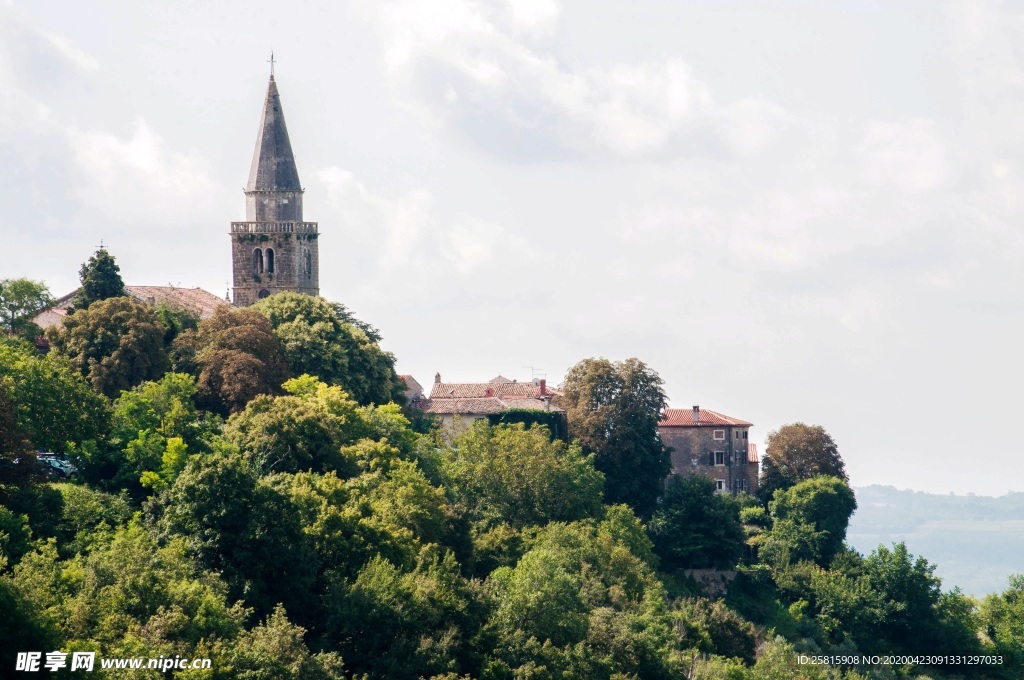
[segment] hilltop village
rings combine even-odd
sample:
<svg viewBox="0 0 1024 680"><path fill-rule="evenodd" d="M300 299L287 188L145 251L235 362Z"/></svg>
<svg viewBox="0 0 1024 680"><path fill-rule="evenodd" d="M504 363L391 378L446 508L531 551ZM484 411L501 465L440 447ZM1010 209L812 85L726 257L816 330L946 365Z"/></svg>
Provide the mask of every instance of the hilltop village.
<svg viewBox="0 0 1024 680"><path fill-rule="evenodd" d="M245 220L230 222L230 245L233 287L223 298L200 288L140 285L125 285L126 294L146 304L176 306L194 312L200 320L210 318L219 306L244 307L279 293L290 292L315 296L319 294L319 223L304 220L302 188L275 77L271 74L260 117L256 142L245 192ZM671 472L677 475L701 474L712 479L718 492L757 493L759 459L756 445L749 440L749 422L696 406L692 410L664 409L658 429L662 441L671 451ZM412 375L400 376L406 387L406 398L412 407L437 418L445 428L468 428L472 422L512 410L540 410L564 415L558 390L547 386L545 379L520 382L500 376L483 383L445 383L436 375L428 396ZM62 323L79 291L67 293L32 320L43 329Z"/></svg>
<svg viewBox="0 0 1024 680"><path fill-rule="evenodd" d="M81 266L80 288L54 300L43 282L0 279L0 640L0 674L125 669L140 677L404 680L778 680L1019 679L1024 668L1024 578L1012 577L1005 593L980 601L944 587L932 564L898 543L861 554L846 543L847 529L857 504L838 445L822 426L795 422L768 433L762 457L753 443L751 422L700 406L670 409L660 376L640 359L582 358L556 386L541 377L520 380L500 375L466 383L399 375L376 327L320 295L320 226L308 220L277 83L271 73L245 193L245 220L229 223L232 286L224 297L201 289L124 282L114 256L102 247Z"/></svg>

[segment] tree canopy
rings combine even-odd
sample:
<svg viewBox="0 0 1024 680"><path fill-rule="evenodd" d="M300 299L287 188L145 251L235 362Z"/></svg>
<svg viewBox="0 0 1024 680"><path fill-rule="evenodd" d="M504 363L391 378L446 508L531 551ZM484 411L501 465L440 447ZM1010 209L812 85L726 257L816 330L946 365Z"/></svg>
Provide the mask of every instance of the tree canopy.
<svg viewBox="0 0 1024 680"><path fill-rule="evenodd" d="M120 269L113 256L103 248L99 248L81 267L79 272L81 288L73 300L74 309L79 310L86 309L95 302L109 298L120 297L126 294L124 283L120 275Z"/></svg>
<svg viewBox="0 0 1024 680"><path fill-rule="evenodd" d="M110 398L147 380L158 379L167 369L169 364L162 340L166 330L148 306L127 297L112 297L92 302L89 307L79 309L67 317L62 325L47 328L47 336L54 351L67 358L90 382L95 390Z"/></svg>
<svg viewBox="0 0 1024 680"><path fill-rule="evenodd" d="M34 447L48 451L66 452L69 443L80 446L85 442L99 439L105 432L109 420L108 403L104 397L94 392L89 383L62 357L53 353L42 356L29 344L0 342L0 382L7 386L0 393L6 396L6 409L15 411L15 430Z"/></svg>
<svg viewBox="0 0 1024 680"><path fill-rule="evenodd" d="M0 330L17 335L32 337L40 332L39 328L30 321L35 315L53 304L53 297L44 283L24 278L0 280Z"/></svg>
<svg viewBox="0 0 1024 680"><path fill-rule="evenodd" d="M667 404L661 378L636 357L615 363L601 358L583 360L569 369L563 388L570 437L580 441L585 451L595 453L595 467L605 475L605 502L629 504L640 516L647 517L653 512L665 478L670 470L670 457L658 434L658 423Z"/></svg>
<svg viewBox="0 0 1024 680"><path fill-rule="evenodd" d="M199 390L198 400L204 408L225 415L239 411L258 395L279 393L281 385L289 376L280 343L274 336L271 324L264 316L249 308L233 310L222 306L211 317L200 322L195 330L186 330L174 339L171 355L176 370L189 372L196 376Z"/></svg>
<svg viewBox="0 0 1024 680"><path fill-rule="evenodd" d="M714 481L706 476L696 475L687 477L673 477L667 484L664 496L649 523L649 530L656 553L661 559L663 567L667 569L715 566L725 568L734 566L741 554L745 538L739 522L739 503L730 495L716 493Z"/></svg>
<svg viewBox="0 0 1024 680"><path fill-rule="evenodd" d="M766 452L762 459L758 494L767 506L776 490L788 488L803 480L820 475L828 475L847 481L845 466L834 441L822 426L794 422L768 434Z"/></svg>
<svg viewBox="0 0 1024 680"><path fill-rule="evenodd" d="M489 527L504 523L514 528L544 524L551 521L568 521L598 516L601 511L601 490L605 479L593 466L593 455L585 456L578 444L569 446L559 440L552 441L548 430L535 426L525 430L522 425L492 426L480 421L456 438L443 463L444 481L457 500L466 506L470 518Z"/></svg>
<svg viewBox="0 0 1024 680"><path fill-rule="evenodd" d="M344 309L321 298L295 293L279 293L260 301L250 308L269 318L276 338L280 341L288 367L293 375L309 374L331 384L339 385L360 404L402 402L405 388L394 369L395 356L382 350L373 338ZM379 337L371 327L367 327L375 337Z"/></svg>

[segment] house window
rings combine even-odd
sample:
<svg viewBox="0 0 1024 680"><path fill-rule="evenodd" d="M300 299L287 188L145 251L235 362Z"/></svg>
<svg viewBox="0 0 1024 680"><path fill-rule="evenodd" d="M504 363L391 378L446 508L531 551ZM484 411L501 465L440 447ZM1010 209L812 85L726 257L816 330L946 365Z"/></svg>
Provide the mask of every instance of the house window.
<svg viewBox="0 0 1024 680"><path fill-rule="evenodd" d="M725 482L726 481L718 479L720 480L716 480L716 491L721 491L725 490Z"/></svg>
<svg viewBox="0 0 1024 680"><path fill-rule="evenodd" d="M264 269L264 262L263 253L261 249L258 248L253 251L253 274L259 274L263 273Z"/></svg>
<svg viewBox="0 0 1024 680"><path fill-rule="evenodd" d="M739 492L746 491L747 487L746 480L744 479L734 480L734 492Z"/></svg>
<svg viewBox="0 0 1024 680"><path fill-rule="evenodd" d="M715 465L725 465L725 452L721 451L714 452Z"/></svg>
<svg viewBox="0 0 1024 680"><path fill-rule="evenodd" d="M713 440L725 440L725 430L713 430Z"/></svg>
<svg viewBox="0 0 1024 680"><path fill-rule="evenodd" d="M748 431L744 430L743 433L743 438L744 440L748 439Z"/></svg>
<svg viewBox="0 0 1024 680"><path fill-rule="evenodd" d="M274 273L275 267L275 254L273 248L268 248L266 251L266 271L269 273Z"/></svg>

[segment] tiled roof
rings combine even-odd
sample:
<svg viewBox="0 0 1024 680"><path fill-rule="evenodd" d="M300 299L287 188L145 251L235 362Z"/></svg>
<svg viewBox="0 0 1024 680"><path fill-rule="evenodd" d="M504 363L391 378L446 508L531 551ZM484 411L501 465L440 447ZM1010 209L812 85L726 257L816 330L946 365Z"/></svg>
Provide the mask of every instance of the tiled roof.
<svg viewBox="0 0 1024 680"><path fill-rule="evenodd" d="M759 463L759 458L756 444L752 443L748 443L748 448L747 463Z"/></svg>
<svg viewBox="0 0 1024 680"><path fill-rule="evenodd" d="M126 285L125 289L127 294L139 301L153 305L162 303L190 310L198 314L201 319L210 318L218 307L229 304L225 299L201 288L182 288L171 286L144 286ZM43 327L63 322L60 318L66 315L81 287L57 299L53 307L40 313L34 320Z"/></svg>
<svg viewBox="0 0 1024 680"><path fill-rule="evenodd" d="M659 427L688 427L727 426L751 427L752 423L734 418L707 409L699 408L699 422L694 424L692 409L665 409Z"/></svg>
<svg viewBox="0 0 1024 680"><path fill-rule="evenodd" d="M223 298L201 288L183 288L168 286L139 286L131 285L125 287L126 291L137 300L151 304L165 303L169 305L181 307L196 312L202 320L211 317L216 309L229 303Z"/></svg>
<svg viewBox="0 0 1024 680"><path fill-rule="evenodd" d="M531 382L490 382L486 383L433 383L430 398L456 399L496 397L507 398L536 397L541 395L540 386ZM549 387L545 387L545 393L552 395L560 395L560 392Z"/></svg>
<svg viewBox="0 0 1024 680"><path fill-rule="evenodd" d="M460 398L438 399L434 398L420 401L416 406L425 412L441 415L482 415L498 413L511 409L526 409L560 411L562 410L551 406L545 399L523 398L510 398L484 397L482 398Z"/></svg>

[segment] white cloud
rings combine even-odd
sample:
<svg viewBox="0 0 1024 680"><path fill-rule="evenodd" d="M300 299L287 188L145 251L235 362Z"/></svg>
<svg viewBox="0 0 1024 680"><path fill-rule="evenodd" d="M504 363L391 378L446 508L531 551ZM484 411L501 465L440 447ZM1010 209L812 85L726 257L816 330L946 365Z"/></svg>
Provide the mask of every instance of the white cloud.
<svg viewBox="0 0 1024 680"><path fill-rule="evenodd" d="M931 191L942 188L948 182L950 171L945 145L940 139L933 122L921 119L906 121L871 121L867 123L863 147L863 177L868 184L875 186L894 186L905 192L918 193Z"/></svg>
<svg viewBox="0 0 1024 680"><path fill-rule="evenodd" d="M54 33L43 31L39 34L48 43L70 63L82 71L89 73L97 71L100 67L99 61L95 57L79 48L67 37Z"/></svg>
<svg viewBox="0 0 1024 680"><path fill-rule="evenodd" d="M370 190L349 171L335 166L320 169L317 176L327 193L329 202L350 246L356 245L365 252L378 254L366 267L366 275L372 277L389 276L398 271L437 271L437 267L452 268L465 275L480 272L515 251L525 261L533 255L533 250L520 238L510 233L501 225L470 217L445 218L441 216L432 194L425 189L418 189L397 197L388 197ZM429 278L425 285L447 285L443 278Z"/></svg>
<svg viewBox="0 0 1024 680"><path fill-rule="evenodd" d="M519 34L521 27L551 26L559 19L560 7L550 0L510 3L508 12L498 12L484 3L467 0L441 3L402 0L376 5L369 12L379 21L386 44L386 63L391 73L425 101L433 114L446 119L455 128L482 125L471 134L499 137L525 130L552 153L565 151L636 158L665 155L666 151L694 133L713 103L707 86L694 77L691 68L677 57L646 63L614 65L608 68L574 69L558 61L544 45L536 45Z"/></svg>
<svg viewBox="0 0 1024 680"><path fill-rule="evenodd" d="M98 130L80 130L71 126L67 131L67 137L78 171L76 186L78 197L82 204L113 213L122 221L143 218L165 221L196 215L196 205L208 201L214 193L214 183L208 175L204 159L196 153L187 154L170 149L167 144L143 119L138 118L131 137L122 138L110 132Z"/></svg>

